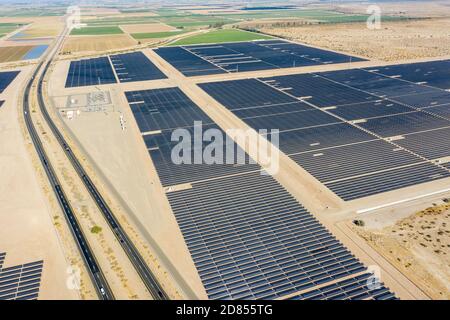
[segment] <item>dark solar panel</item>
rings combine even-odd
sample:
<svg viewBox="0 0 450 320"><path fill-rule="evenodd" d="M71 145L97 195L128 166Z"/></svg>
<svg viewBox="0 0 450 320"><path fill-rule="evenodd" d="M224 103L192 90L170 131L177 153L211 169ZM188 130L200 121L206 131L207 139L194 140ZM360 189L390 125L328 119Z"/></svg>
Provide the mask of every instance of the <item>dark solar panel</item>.
<svg viewBox="0 0 450 320"><path fill-rule="evenodd" d="M381 100L377 101L362 103L351 104L347 105L339 106L334 109L328 109L329 112L333 114L348 120L366 119L369 118L404 113L414 111L415 109L387 100Z"/></svg>
<svg viewBox="0 0 450 320"><path fill-rule="evenodd" d="M194 121L201 121L205 124L209 124L213 121L200 109L178 88L166 88L164 89L134 91L125 93L141 132L171 129L182 127L190 127L194 125Z"/></svg>
<svg viewBox="0 0 450 320"><path fill-rule="evenodd" d="M333 284L325 286L309 291L303 293L290 298L290 300L361 300L365 299L378 300L388 300L397 299L394 294L389 291L379 280L375 278L369 273L365 273L342 281L339 281Z"/></svg>
<svg viewBox="0 0 450 320"><path fill-rule="evenodd" d="M268 78L262 78L261 80L276 88L278 88L289 94L299 98L303 97L309 102L318 107L326 107L350 104L368 102L381 99L380 98L346 86L329 80L325 78L311 74L298 74Z"/></svg>
<svg viewBox="0 0 450 320"><path fill-rule="evenodd" d="M279 142L280 148L284 153L289 154L318 150L325 148L348 144L356 143L364 141L368 141L376 139L376 137L356 128L353 126L346 123L335 124L315 127L304 129L281 132L279 136Z"/></svg>
<svg viewBox="0 0 450 320"><path fill-rule="evenodd" d="M168 198L205 288L210 299L273 299L365 270L364 266L344 247L309 213L294 200L272 177L255 172L212 180L193 184L191 189L167 193Z"/></svg>
<svg viewBox="0 0 450 320"><path fill-rule="evenodd" d="M349 179L333 182L325 185L345 201L352 200L406 187L450 177L450 172L429 163L423 163L415 165L404 167Z"/></svg>
<svg viewBox="0 0 450 320"><path fill-rule="evenodd" d="M292 155L291 158L316 178L320 181L324 183L335 180L353 177L362 174L368 174L383 170L391 169L402 166L422 162L422 159L404 150L397 148L393 145L381 140L361 143L326 149L318 151ZM351 161L349 161L349 155L351 155Z"/></svg>
<svg viewBox="0 0 450 320"><path fill-rule="evenodd" d="M403 139L395 141L396 143L409 150L421 156L425 157L429 159L434 159L446 157L450 156L450 128L446 128L444 129L440 129L405 135Z"/></svg>
<svg viewBox="0 0 450 320"><path fill-rule="evenodd" d="M163 186L168 186L208 179L227 175L259 170L259 166L255 164L250 164L250 158L233 142L226 144L226 137L223 144L220 149L216 159L220 162L215 164L209 164L202 161L201 163L193 163L195 158L201 159L206 146L211 142L204 142L198 145L189 144L188 148L184 148L184 152L188 153L191 163L185 164L178 164L173 162L172 155L175 145L179 143L179 140L171 141L172 130L166 130L161 133L145 135L144 139ZM225 136L222 130L215 125L204 126L202 130L214 129L219 131L222 136ZM244 164L237 164L237 158L242 151ZM185 128L189 133L191 137L194 137L194 127ZM232 160L228 165L226 157L232 153L234 155Z"/></svg>
<svg viewBox="0 0 450 320"><path fill-rule="evenodd" d="M388 97L403 96L401 95L421 94L435 91L435 89L400 80L395 78L390 78L386 76L374 73L361 69L352 69L348 70L335 71L319 73L317 74L331 80L378 96Z"/></svg>
<svg viewBox="0 0 450 320"><path fill-rule="evenodd" d="M319 180L327 185L345 200L351 200L424 182L447 176L447 172L440 167L429 164L402 168L425 160L409 153L408 150L429 159L448 156L448 147L447 140L438 136L432 142L431 133L416 137L427 141L417 142L413 137L408 138L409 134L449 127L449 108L450 102L448 93L442 90L411 83L360 69L326 72L319 75L303 74L264 78L259 82L254 79L239 80L200 84L200 87L254 129L280 129L279 148ZM407 135L404 140L396 140L391 143L378 141L369 143L379 137L390 137L399 135ZM294 110L298 102L285 101L293 96L305 101L305 109ZM394 172L400 172L404 177L395 182ZM382 185L367 183L375 176ZM396 143L407 148L407 152L399 149ZM353 124L343 123L340 119L353 122ZM441 135L448 132L433 130ZM413 177L416 172L423 180ZM380 171L387 170L385 177ZM386 95L395 96L386 100ZM356 192L351 196L347 191Z"/></svg>
<svg viewBox="0 0 450 320"><path fill-rule="evenodd" d="M362 61L363 59L285 41L281 40L273 41L270 40L266 41L240 42L233 43L206 44L178 47L167 47L156 49L157 53L186 76L203 75L208 74L230 72L239 72L307 66L335 63L341 63L355 61Z"/></svg>
<svg viewBox="0 0 450 320"><path fill-rule="evenodd" d="M10 71L6 72L0 72L0 93L2 93L11 83L17 76L20 72L21 71Z"/></svg>
<svg viewBox="0 0 450 320"><path fill-rule="evenodd" d="M368 119L367 122L358 124L361 126L384 137L387 137L428 130L450 126L450 121L419 111L414 112L397 115Z"/></svg>
<svg viewBox="0 0 450 320"><path fill-rule="evenodd" d="M139 95L127 93L130 103L139 103L144 96L153 98L146 100L147 107L153 110L153 103L163 112L158 123L166 123L170 117L171 126L164 126L162 132L144 135L144 139L163 185L170 185L190 182L191 187L181 190L167 190L168 199L206 291L210 299L271 299L280 297L364 271L365 267L341 244L279 184L270 176L261 174L260 166L247 164L239 166L217 165L200 165L196 167L188 164L174 165L170 157L173 144L170 137L175 126L184 127L192 133L193 128L186 125L190 120L205 119L206 115L176 88L144 91ZM164 107L180 101L186 102L181 107L164 111ZM189 152L201 150L204 146L191 145ZM175 116L181 109L186 108L184 117ZM205 128L219 128L212 123Z"/></svg>
<svg viewBox="0 0 450 320"><path fill-rule="evenodd" d="M226 142L226 136L220 128L213 124L212 120L178 88L159 89L130 92L125 92L141 132L153 131L143 136L146 144L163 186L168 186L197 181L225 175L259 170L259 166L250 163L248 156L234 143L227 144L221 148L221 154L214 158L219 163L213 164L208 164L203 161L203 151L210 141L202 141L201 145L190 144L183 150L189 154L190 163L178 164L173 161L172 154L175 146L184 140L179 137L174 137L172 142L172 135L175 129L184 128L191 138L196 134L194 130L194 121L202 121L203 128L198 127L200 134L209 129L215 129ZM232 149L234 156L227 164L227 157ZM242 153L244 157L240 163L236 161ZM195 163L195 158L200 159L200 163ZM214 152L220 152L217 148Z"/></svg>
<svg viewBox="0 0 450 320"><path fill-rule="evenodd" d="M423 109L424 112L437 116L445 118L449 120L450 120L450 104L446 104L448 105L444 105L433 107Z"/></svg>
<svg viewBox="0 0 450 320"><path fill-rule="evenodd" d="M402 79L416 83L420 82L435 87L443 89L450 89L450 60L445 60L441 61L434 61L415 63L396 65L373 68L368 68L368 70L373 70L378 73L390 76L398 76Z"/></svg>
<svg viewBox="0 0 450 320"><path fill-rule="evenodd" d="M163 79L168 78L141 52L132 52L134 53L129 53L110 56L111 61L114 68L117 76L120 82L124 82L143 81L150 80Z"/></svg>
<svg viewBox="0 0 450 320"><path fill-rule="evenodd" d="M76 61L71 61L67 78L65 88L74 87L97 85L108 84L116 83L116 79L108 57L101 57L97 58L87 59Z"/></svg>
<svg viewBox="0 0 450 320"><path fill-rule="evenodd" d="M0 300L34 300L38 298L43 266L43 261L38 261L31 263L10 267L2 268L6 254L4 253L0 253Z"/></svg>
<svg viewBox="0 0 450 320"><path fill-rule="evenodd" d="M450 93L442 90L435 89L434 91L417 94L410 94L401 96L393 97L392 100L417 108L422 108L433 107L443 105L450 104Z"/></svg>
<svg viewBox="0 0 450 320"><path fill-rule="evenodd" d="M179 71L186 76L195 76L215 74L226 73L226 71L203 59L195 55L180 47L164 47L154 50L159 55Z"/></svg>

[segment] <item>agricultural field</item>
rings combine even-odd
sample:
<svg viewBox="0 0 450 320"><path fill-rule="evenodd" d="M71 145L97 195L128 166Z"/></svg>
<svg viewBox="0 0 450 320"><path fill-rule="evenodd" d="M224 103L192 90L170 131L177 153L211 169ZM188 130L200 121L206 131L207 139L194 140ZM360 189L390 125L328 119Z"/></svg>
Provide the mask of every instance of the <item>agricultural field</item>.
<svg viewBox="0 0 450 320"><path fill-rule="evenodd" d="M21 24L11 23L0 23L0 37L6 36L5 35L10 33L22 26Z"/></svg>
<svg viewBox="0 0 450 320"><path fill-rule="evenodd" d="M13 46L9 47L0 47L0 63L18 61L22 59L34 46Z"/></svg>
<svg viewBox="0 0 450 320"><path fill-rule="evenodd" d="M121 25L120 28L126 33L132 34L137 33L154 33L169 32L176 31L177 29L168 25L161 23L152 23L150 24L141 24Z"/></svg>
<svg viewBox="0 0 450 320"><path fill-rule="evenodd" d="M174 31L171 31L167 32L161 32L141 33L134 33L130 35L136 40L151 39L166 38L186 33L185 31L178 31L172 32Z"/></svg>
<svg viewBox="0 0 450 320"><path fill-rule="evenodd" d="M121 34L123 35L116 35L96 36L95 38L91 36L72 36L68 38L63 48L62 53L67 54L82 52L99 52L111 50L131 47L137 44L137 42L127 35Z"/></svg>
<svg viewBox="0 0 450 320"><path fill-rule="evenodd" d="M101 27L83 27L78 29L74 29L71 31L71 35L76 36L80 36L85 35L89 36L96 35L108 35L123 34L123 31L117 26L103 26Z"/></svg>
<svg viewBox="0 0 450 320"><path fill-rule="evenodd" d="M63 27L63 23L58 19L51 19L48 21L42 21L36 22L32 24L25 29L14 36L15 39L30 39L37 38L56 37L61 31Z"/></svg>
<svg viewBox="0 0 450 320"><path fill-rule="evenodd" d="M266 35L245 31L234 29L222 29L220 30L214 31L181 39L173 43L172 45L188 45L206 43L220 43L242 41L246 41L268 39L273 38Z"/></svg>

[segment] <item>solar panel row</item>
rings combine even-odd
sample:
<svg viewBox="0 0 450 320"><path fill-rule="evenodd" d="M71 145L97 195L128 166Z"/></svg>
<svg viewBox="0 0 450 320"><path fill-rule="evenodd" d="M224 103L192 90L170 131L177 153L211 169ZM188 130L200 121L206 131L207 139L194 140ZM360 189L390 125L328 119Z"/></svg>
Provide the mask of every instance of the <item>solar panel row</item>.
<svg viewBox="0 0 450 320"><path fill-rule="evenodd" d="M77 61L71 61L67 78L65 88L74 87L97 85L108 84L116 83L116 79L113 71L108 57L98 57L100 58L85 59Z"/></svg>
<svg viewBox="0 0 450 320"><path fill-rule="evenodd" d="M203 160L203 151L208 142L202 140L202 132L200 132L200 145L194 145L192 141L183 141L184 137L174 137L172 142L172 135L178 132L187 134L193 140L195 133L203 130L214 129L223 136L223 131L200 109L178 88L165 88L160 89L129 92L125 93L139 128L144 135L144 140L160 177L163 186L169 186L217 177L228 174L233 174L255 170L259 170L259 166L250 164L250 159L236 144L232 143L223 145L220 154L216 157L219 164L194 163L195 159ZM179 165L174 163L173 156L185 157L193 163L189 165ZM184 151L190 154L172 154L174 147L180 143L184 143ZM226 164L226 157L232 149L234 156L230 164ZM198 131L194 131L194 121L201 121L204 128L198 127ZM240 151L245 157L241 165L236 164ZM185 132L173 131L183 128Z"/></svg>
<svg viewBox="0 0 450 320"><path fill-rule="evenodd" d="M364 266L325 229L314 217L298 204L292 196L271 177L255 172L202 182L193 183L192 189L172 192L167 194L170 203L198 271L209 297L213 299L273 299L347 276L365 270Z"/></svg>
<svg viewBox="0 0 450 320"><path fill-rule="evenodd" d="M36 300L38 297L43 266L43 261L38 261L12 267L2 268L2 266L6 253L0 253L0 300Z"/></svg>
<svg viewBox="0 0 450 320"><path fill-rule="evenodd" d="M396 299L393 293L392 293L381 283L376 283L378 280L368 273L364 273L364 274L356 276L346 280L337 282L333 284L322 287L318 289L306 292L291 298L291 300L361 300L371 298L377 300L387 300Z"/></svg>
<svg viewBox="0 0 450 320"><path fill-rule="evenodd" d="M450 156L450 152L444 138L437 138L419 149L409 134L420 134L425 131L450 127L450 121L446 117L450 103L450 95L442 90L392 78L359 69L312 74L301 74L259 79L251 79L198 84L200 87L254 129L280 129L280 149L329 188L345 200L351 200L420 183L448 177L448 169L422 161L436 159L423 150L440 150L439 157ZM403 103L412 96L421 96L419 103L422 109ZM402 135L404 139L388 142L377 139L394 137ZM365 184L375 177L379 180L380 184ZM397 172L403 176L398 179L390 175ZM295 109L296 104L306 104L305 108ZM385 175L376 173L385 170L393 170ZM402 167L421 163L423 164L406 168ZM442 136L448 132L438 131ZM422 179L415 177L416 171ZM402 151L400 146L408 149Z"/></svg>
<svg viewBox="0 0 450 320"><path fill-rule="evenodd" d="M141 52L132 52L134 53L129 53L110 56L111 62L116 72L116 74L120 82L146 81L149 80L163 79L168 78Z"/></svg>
<svg viewBox="0 0 450 320"><path fill-rule="evenodd" d="M425 83L431 86L443 89L450 89L450 60L443 60L441 61L436 61L396 65L376 68L368 68L368 70L373 70L378 73L389 76L397 76L405 80L416 83Z"/></svg>
<svg viewBox="0 0 450 320"><path fill-rule="evenodd" d="M210 124L206 128L218 128L207 115L177 88L171 88L125 93L141 130L162 130L143 136L161 181L165 186L182 183L190 183L190 188L168 192L167 196L203 284L210 299L268 299L286 296L302 290L311 289L320 284L325 284L364 271L365 267L278 183L270 175L261 175L260 166L248 164L239 166L174 164L169 156L173 144L169 138L174 128L186 128L192 133L193 127L188 123L198 119ZM143 121L139 108L152 111L145 116L150 118L158 116L158 121L148 120L149 125L142 126ZM189 153L203 149L205 144L188 148Z"/></svg>
<svg viewBox="0 0 450 320"><path fill-rule="evenodd" d="M226 71L193 54L183 48L179 47L163 47L153 50L178 70L182 73L187 76L196 76L216 74L224 73Z"/></svg>
<svg viewBox="0 0 450 320"><path fill-rule="evenodd" d="M0 72L0 93L4 93L3 92L11 83L17 76L20 72L21 71L9 71L7 72Z"/></svg>
<svg viewBox="0 0 450 320"><path fill-rule="evenodd" d="M186 76L193 76L231 72L239 72L307 66L335 63L339 63L355 61L363 61L364 59L349 56L338 53L280 40L268 40L266 41L240 42L230 43L194 45L178 47L169 47L157 49L154 51Z"/></svg>
<svg viewBox="0 0 450 320"><path fill-rule="evenodd" d="M114 67L118 80L122 83L138 81L144 81L168 78L141 52L133 52L116 55L112 55L109 57L104 57L80 60L78 61L71 61L65 87L74 87L96 85L117 83L112 66Z"/></svg>

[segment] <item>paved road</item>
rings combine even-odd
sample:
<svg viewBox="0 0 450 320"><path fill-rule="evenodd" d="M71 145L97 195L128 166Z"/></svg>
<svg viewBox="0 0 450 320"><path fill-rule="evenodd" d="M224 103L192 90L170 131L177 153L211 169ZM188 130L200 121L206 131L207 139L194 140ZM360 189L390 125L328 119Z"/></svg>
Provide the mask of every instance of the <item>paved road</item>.
<svg viewBox="0 0 450 320"><path fill-rule="evenodd" d="M169 298L162 288L154 275L151 271L133 243L126 234L110 208L72 151L72 150L55 124L47 111L43 97L43 79L49 67L51 59L46 66L38 84L38 100L40 109L46 121L72 165L83 182L85 186L109 225L111 229L139 275L154 299L159 300L168 300Z"/></svg>
<svg viewBox="0 0 450 320"><path fill-rule="evenodd" d="M67 31L65 30L53 49L43 57L41 61L36 68L25 89L23 100L23 109L26 126L39 157L49 180L51 186L64 213L66 219L84 260L96 290L99 298L103 300L113 300L114 296L105 278L89 245L71 206L55 172L49 160L32 120L30 112L30 96L33 83L41 70L44 70L38 79L38 87L42 85L43 78L57 49L60 45Z"/></svg>

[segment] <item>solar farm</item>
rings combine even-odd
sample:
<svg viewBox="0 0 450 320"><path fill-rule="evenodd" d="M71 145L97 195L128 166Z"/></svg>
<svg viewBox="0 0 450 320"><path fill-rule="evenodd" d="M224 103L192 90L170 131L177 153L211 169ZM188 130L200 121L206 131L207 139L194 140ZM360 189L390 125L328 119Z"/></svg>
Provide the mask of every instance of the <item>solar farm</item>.
<svg viewBox="0 0 450 320"><path fill-rule="evenodd" d="M4 267L4 262L6 257L6 253L0 253L0 300L37 300L39 295L39 291L43 266L43 261L37 261L10 267Z"/></svg>
<svg viewBox="0 0 450 320"><path fill-rule="evenodd" d="M125 101L120 117L128 117L126 129L122 122L121 131L130 130L149 164L139 171L151 170L152 184L156 184L158 192L152 189L152 202L159 201L171 209L166 212L174 222L183 240L180 251L188 251L203 291L198 297L212 299L279 299L286 300L329 299L397 299L403 296L399 273L375 287L368 285L373 276L368 266L375 263L365 249L354 250L359 245L344 237L330 221L339 215L355 218L359 210L387 206L389 201L402 203L410 197L421 198L430 192L438 194L448 187L450 174L450 60L376 66L366 59L277 39L228 43L170 46L61 63L60 72L66 71L67 78L63 90L78 93L98 85L119 92L116 101ZM234 141L223 146L223 157L229 151L245 153L245 164L176 164L171 157L177 141L172 140L175 130L182 129L195 136L195 122L201 122L204 129L215 129L225 135L230 127L260 130L278 129L282 172L292 171L292 177L267 173L261 164L253 160L248 148ZM188 149L190 158L200 157L208 142ZM268 141L272 141L271 134L264 134ZM138 192L146 192L141 184Z"/></svg>
<svg viewBox="0 0 450 320"><path fill-rule="evenodd" d="M311 74L292 75L268 78L202 83L200 87L254 129L280 128L280 149L321 182L344 200L352 200L425 182L449 177L450 173L446 167L449 155L448 130L450 118L442 114L449 111L450 93L442 89L450 87L449 73L450 61L417 64L386 69L360 69ZM435 70L447 70L447 78L442 74L437 77L438 88L425 81ZM425 147L413 142L421 138L425 134L431 143ZM416 105L417 97L423 98L422 102ZM430 154L429 149L443 151ZM387 74L399 76L394 79Z"/></svg>
<svg viewBox="0 0 450 320"><path fill-rule="evenodd" d="M0 95L6 89L17 76L19 73L19 71L8 71L6 72L0 72Z"/></svg>
<svg viewBox="0 0 450 320"><path fill-rule="evenodd" d="M89 59L85 59L77 61L72 61L70 65L69 74L66 81L66 88L74 87L100 85L116 83L118 81L122 83L126 82L143 81L167 78L164 74L156 68L152 62L141 52L127 54L113 55L109 57L102 57Z"/></svg>
<svg viewBox="0 0 450 320"><path fill-rule="evenodd" d="M230 43L173 47L165 47L154 50L159 55L176 68L186 76L194 76L238 72L264 70L282 68L286 68L350 62L363 61L364 59L359 58L306 46L281 40L266 40L260 41Z"/></svg>

